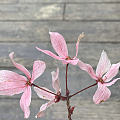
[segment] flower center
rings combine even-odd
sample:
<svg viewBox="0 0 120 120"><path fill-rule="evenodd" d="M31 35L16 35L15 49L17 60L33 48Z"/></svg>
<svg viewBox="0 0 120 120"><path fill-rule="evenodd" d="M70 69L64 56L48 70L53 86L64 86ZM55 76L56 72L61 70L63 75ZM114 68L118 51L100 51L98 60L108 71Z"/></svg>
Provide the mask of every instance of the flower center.
<svg viewBox="0 0 120 120"><path fill-rule="evenodd" d="M101 100L100 103L104 102L104 100Z"/></svg>
<svg viewBox="0 0 120 120"><path fill-rule="evenodd" d="M26 83L26 85L32 86L32 84L29 79Z"/></svg>
<svg viewBox="0 0 120 120"><path fill-rule="evenodd" d="M68 57L64 60L72 60L70 56L66 56Z"/></svg>
<svg viewBox="0 0 120 120"><path fill-rule="evenodd" d="M60 90L55 97L55 103L59 102L61 98L61 95ZM57 97L57 95L58 95L58 96Z"/></svg>
<svg viewBox="0 0 120 120"><path fill-rule="evenodd" d="M101 82L103 85L104 82L102 78L100 78L99 77L98 82Z"/></svg>

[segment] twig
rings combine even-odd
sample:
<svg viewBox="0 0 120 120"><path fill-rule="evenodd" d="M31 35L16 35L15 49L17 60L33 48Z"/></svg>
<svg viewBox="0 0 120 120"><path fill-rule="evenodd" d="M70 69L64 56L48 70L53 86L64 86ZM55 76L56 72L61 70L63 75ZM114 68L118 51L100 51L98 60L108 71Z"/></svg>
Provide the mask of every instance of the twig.
<svg viewBox="0 0 120 120"><path fill-rule="evenodd" d="M67 82L67 78L68 66L70 64L67 64L66 67L66 98L69 94L69 92Z"/></svg>
<svg viewBox="0 0 120 120"><path fill-rule="evenodd" d="M96 83L89 86L73 94L69 96L70 98L78 94L83 91L96 85L97 85L97 81Z"/></svg>
<svg viewBox="0 0 120 120"><path fill-rule="evenodd" d="M71 108L70 103L69 92L67 82L68 82L67 79L68 67L69 64L67 64L66 67L66 98L67 96L66 102L68 113L68 119L71 120L72 120L71 117L71 111L70 113Z"/></svg>
<svg viewBox="0 0 120 120"><path fill-rule="evenodd" d="M61 98L61 100L64 100L68 99L64 96L61 96L53 92L52 92L41 87L32 83L31 86L34 86L42 90L54 95L59 97L60 96Z"/></svg>

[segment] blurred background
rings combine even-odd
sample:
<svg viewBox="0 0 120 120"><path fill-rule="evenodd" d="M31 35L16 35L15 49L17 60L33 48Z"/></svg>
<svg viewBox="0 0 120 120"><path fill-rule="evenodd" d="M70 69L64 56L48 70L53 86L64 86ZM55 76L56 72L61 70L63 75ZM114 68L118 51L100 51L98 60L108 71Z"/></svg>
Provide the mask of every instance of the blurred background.
<svg viewBox="0 0 120 120"><path fill-rule="evenodd" d="M34 61L39 59L45 61L47 67L43 75L42 75L34 82L37 84L48 88L53 90L51 82L51 72L57 68L57 65L60 69L60 82L62 90L62 94L65 95L65 66L61 62L54 59L36 50L36 45L42 49L46 49L51 51L55 53L50 42L49 31L58 32L63 35L67 43L69 54L71 57L75 55L75 45L79 35L81 32L85 32L85 37L80 41L79 49L78 58L87 63L92 65L95 70L103 48L106 51L112 63L116 63L120 61L120 0L0 0L0 70L11 70L18 73L23 74L13 66L9 58L9 53L13 51L15 52L15 60L19 63L25 66L28 70L32 71L32 66ZM120 80L114 86L109 87L112 93L111 98L106 102L104 102L99 105L95 105L92 100L92 98L98 86L91 88L72 98L71 105L75 106L74 116L72 116L73 120L120 120ZM0 96L0 120L24 120L24 115L20 107L19 102L21 95L16 95L11 97L7 96ZM71 94L78 90L79 90L92 84L95 82L88 74L81 70L76 66L70 65L68 73L68 83ZM46 112L46 116L40 119L43 120L67 120L67 111L66 107L65 102L61 102L56 104L49 108ZM39 107L47 101L39 99L35 92L33 90L32 95L32 100L30 108L31 110L31 114L28 120L34 120L36 114L39 110ZM120 75L118 73L118 78Z"/></svg>

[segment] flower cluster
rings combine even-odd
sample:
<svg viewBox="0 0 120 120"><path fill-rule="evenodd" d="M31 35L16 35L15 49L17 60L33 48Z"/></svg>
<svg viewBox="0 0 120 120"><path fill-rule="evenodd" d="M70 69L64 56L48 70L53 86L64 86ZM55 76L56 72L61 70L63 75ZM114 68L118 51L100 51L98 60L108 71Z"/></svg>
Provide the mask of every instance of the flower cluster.
<svg viewBox="0 0 120 120"><path fill-rule="evenodd" d="M36 79L41 76L45 70L46 67L45 62L39 60L35 61L34 60L32 75L30 73L25 67L20 64L16 63L14 60L14 52L10 53L9 56L14 66L25 74L25 76L19 74L8 70L0 70L0 95L5 95L14 96L12 95L23 93L20 100L20 106L22 110L24 113L24 118L28 118L30 114L30 110L29 108L31 101L31 87L34 86L34 90L41 99L44 99L49 101L40 107L40 111L37 113L36 117L40 117L44 116L44 114L45 110L53 104L54 104L60 101L60 100L67 101L68 111L68 116L69 120L71 120L71 114L73 113L74 107L70 107L69 103L69 99L75 95L83 91L84 90L89 88L95 85L99 85L93 97L94 104L98 104L110 98L111 93L108 87L112 85L118 80L120 79L120 78L117 78L113 79L117 74L119 70L120 64L120 62L112 65L105 51L103 50L101 54L101 56L96 69L96 74L94 71L91 65L85 63L77 58L78 52L78 48L80 40L80 39L84 37L84 33L80 34L80 35L76 44L76 56L72 57L68 55L68 51L66 43L62 35L56 32L50 32L50 36L52 45L58 56L50 51L46 50L43 50L37 47L35 48L40 51L58 60L61 60L64 65L65 63L68 67L68 64L79 66L80 69L85 71L95 80L95 84L77 92L76 94L71 95L70 96L68 91L66 91L66 96L61 96L61 91L59 79L59 69L58 67L56 71L51 72L52 78L52 87L54 88L55 92L53 92L47 88L38 86L33 83L35 79ZM67 74L66 75L66 89L67 87ZM66 68L66 73L67 73L67 69Z"/></svg>

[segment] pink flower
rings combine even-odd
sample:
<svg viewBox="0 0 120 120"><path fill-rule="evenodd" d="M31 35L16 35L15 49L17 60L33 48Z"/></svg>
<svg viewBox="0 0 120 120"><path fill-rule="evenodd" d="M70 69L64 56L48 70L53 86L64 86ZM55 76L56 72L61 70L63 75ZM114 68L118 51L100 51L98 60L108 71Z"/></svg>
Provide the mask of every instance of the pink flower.
<svg viewBox="0 0 120 120"><path fill-rule="evenodd" d="M28 118L30 114L30 110L29 108L31 101L31 86L34 80L38 78L44 71L46 67L46 66L44 62L39 60L34 62L33 67L32 78L30 72L23 66L15 62L13 58L14 52L13 52L8 56L10 56L10 60L11 59L14 66L21 71L27 76L25 77L23 76L11 71L5 70L1 70L0 73L0 95L10 95L10 96L24 92L20 100L20 106L24 113L24 117L27 118Z"/></svg>
<svg viewBox="0 0 120 120"><path fill-rule="evenodd" d="M36 118L43 117L44 115L44 111L49 107L60 100L59 97L47 92L36 87L34 87L34 89L38 96L43 99L50 101L49 102L44 104L40 107L40 111L37 113ZM61 93L61 91L58 77L59 75L59 70L58 67L56 73L55 71L51 72L52 76L52 85L55 90L57 95L60 95ZM41 87L48 91L53 92L48 89L44 87Z"/></svg>
<svg viewBox="0 0 120 120"><path fill-rule="evenodd" d="M69 63L75 65L78 63L79 59L77 58L78 52L78 48L80 40L80 39L84 37L84 33L83 33L80 35L76 44L76 56L72 58L69 56L68 55L68 51L66 43L62 35L56 32L50 32L49 35L50 33L51 42L54 49L58 55L58 56L51 52L47 50L43 50L37 47L36 48L40 51L58 60L60 60L64 63L62 64L68 64Z"/></svg>
<svg viewBox="0 0 120 120"><path fill-rule="evenodd" d="M93 97L93 101L97 104L101 103L101 102L105 101L110 98L111 93L109 89L107 87L112 85L113 84L118 80L120 79L120 78L115 79L112 81L111 81L113 77L115 77L117 74L119 70L120 64L120 62L116 64L112 64L111 66L110 60L109 60L107 55L106 52L103 51L100 58L98 65L97 64L96 75L94 72L93 67L92 69L91 65L84 63L81 61L78 62L78 65L81 69L86 71L91 77L97 81L98 85L97 91L96 91L94 96Z"/></svg>

